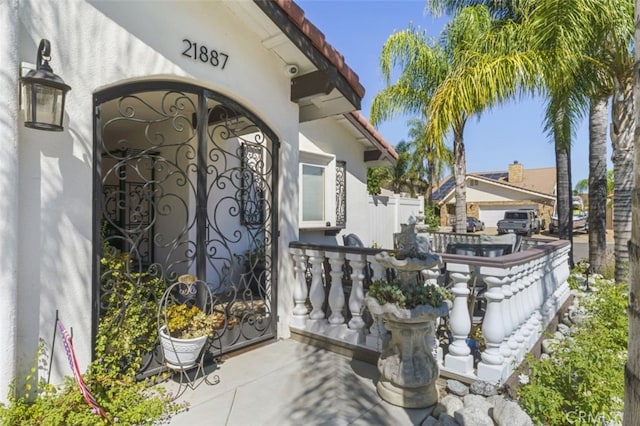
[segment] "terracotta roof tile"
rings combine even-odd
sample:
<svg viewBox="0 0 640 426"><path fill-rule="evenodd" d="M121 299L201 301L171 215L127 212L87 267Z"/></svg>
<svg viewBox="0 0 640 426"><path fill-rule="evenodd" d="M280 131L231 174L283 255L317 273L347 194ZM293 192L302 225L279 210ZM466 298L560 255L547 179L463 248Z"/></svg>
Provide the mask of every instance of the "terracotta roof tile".
<svg viewBox="0 0 640 426"><path fill-rule="evenodd" d="M329 62L335 66L337 70L346 80L353 89L360 97L364 97L365 89L360 83L358 75L347 65L342 54L326 41L324 34L311 22L304 16L304 11L293 0L274 0L277 5L285 12L293 24L301 30L306 37L308 37L314 47L326 57Z"/></svg>
<svg viewBox="0 0 640 426"><path fill-rule="evenodd" d="M362 98L365 93L365 89L359 81L357 73L346 64L344 56L327 41L322 31L305 17L303 9L291 0L274 0L283 12L285 12L291 22L310 40L312 45L331 63L346 80L356 94ZM397 160L398 156L395 150L359 111L353 111L350 114L369 134L377 143L377 148L389 155L392 159Z"/></svg>
<svg viewBox="0 0 640 426"><path fill-rule="evenodd" d="M398 155L396 151L373 126L359 111L354 111L350 113L352 117L354 117L365 129L380 145L378 148L382 151L386 151L387 154L396 160L398 159Z"/></svg>

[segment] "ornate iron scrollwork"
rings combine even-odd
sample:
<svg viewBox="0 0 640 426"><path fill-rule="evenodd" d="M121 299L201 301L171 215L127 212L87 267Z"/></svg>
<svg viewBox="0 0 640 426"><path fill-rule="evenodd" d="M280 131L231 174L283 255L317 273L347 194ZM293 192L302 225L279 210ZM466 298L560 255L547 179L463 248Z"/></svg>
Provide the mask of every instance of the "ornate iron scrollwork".
<svg viewBox="0 0 640 426"><path fill-rule="evenodd" d="M101 241L96 241L96 252L103 258L105 246L116 252L126 252L130 263L126 268L127 279L135 283L138 275L150 271L168 286L180 275L190 273L205 282L228 317L228 326L221 330L218 351L225 352L275 335L275 293L271 287L275 280L271 255L274 243L276 200L277 140L274 133L249 111L222 95L194 86L172 82L150 82L131 86L128 91L122 87L107 91L95 100L101 110L96 133L96 150L100 163L95 170L96 184L103 196L98 205L99 217L96 228ZM101 283L98 292L104 302L117 288ZM108 271L101 271L101 276L114 276Z"/></svg>
<svg viewBox="0 0 640 426"><path fill-rule="evenodd" d="M346 201L346 161L336 161L336 227L346 227L347 214Z"/></svg>

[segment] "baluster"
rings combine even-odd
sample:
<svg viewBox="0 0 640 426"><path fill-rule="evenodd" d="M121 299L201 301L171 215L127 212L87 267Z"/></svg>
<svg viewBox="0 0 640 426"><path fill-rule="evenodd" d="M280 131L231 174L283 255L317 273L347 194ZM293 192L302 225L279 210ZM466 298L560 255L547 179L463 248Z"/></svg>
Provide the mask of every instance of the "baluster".
<svg viewBox="0 0 640 426"><path fill-rule="evenodd" d="M325 292L323 284L323 272L324 252L319 250L306 250L306 253L311 264L312 280L309 292L309 300L313 309L308 317L312 320L325 320L325 314L322 308L325 298Z"/></svg>
<svg viewBox="0 0 640 426"><path fill-rule="evenodd" d="M483 380L496 384L505 378L506 367L504 358L501 352L500 347L504 339L505 334L504 325L501 317L503 309L501 305L504 299L502 288L503 283L507 280L507 277L491 275L497 273L503 274L505 270L495 270L497 268L481 267L481 273L487 286L485 297L487 301L486 311L483 323L482 330L486 344L486 348L481 355L482 360L478 365L478 377Z"/></svg>
<svg viewBox="0 0 640 426"><path fill-rule="evenodd" d="M294 304L291 321L291 325L295 327L304 328L308 317L308 310L306 303L308 291L305 274L306 268L306 257L302 248L289 248L294 261L295 283L293 291Z"/></svg>
<svg viewBox="0 0 640 426"><path fill-rule="evenodd" d="M329 319L329 323L332 325L337 325L342 324L346 321L342 312L345 305L345 299L342 280L343 274L342 268L344 264L345 257L344 253L334 252L326 252L325 254L329 261L331 268L330 274L331 278L331 286L329 291L328 302L331 312Z"/></svg>
<svg viewBox="0 0 640 426"><path fill-rule="evenodd" d="M526 331L529 335L525 346L527 351L532 348L537 338L537 324L535 324L535 317L534 313L535 309L533 298L533 290L532 286L535 278L533 275L533 261L529 261L524 266L524 278L522 281L524 288L523 292L524 294L524 313L525 317L524 326Z"/></svg>
<svg viewBox="0 0 640 426"><path fill-rule="evenodd" d="M550 315L552 307L551 306L553 298L554 291L553 284L555 278L553 274L554 274L554 267L553 265L554 257L555 256L551 255L547 257L545 266L544 267L544 297L542 308L543 324L544 322L545 326L549 324L553 317Z"/></svg>
<svg viewBox="0 0 640 426"><path fill-rule="evenodd" d="M428 348L433 348L433 355L440 365L442 365L443 359L443 351L436 337L436 332L432 333L426 333L425 340ZM425 269L421 271L422 277L423 275L425 285L431 285L438 286L438 278L440 275L440 264L439 264L429 269ZM436 317L433 326L434 331L437 331L438 326L441 317Z"/></svg>
<svg viewBox="0 0 640 426"><path fill-rule="evenodd" d="M386 278L385 268L376 260L375 255L368 255L366 257L372 272L371 281L377 280L381 280L379 279L385 280Z"/></svg>
<svg viewBox="0 0 640 426"><path fill-rule="evenodd" d="M501 347L501 353L505 359L508 370L507 374L510 374L514 359L517 357L518 347L514 334L516 330L516 319L514 318L513 293L511 286L514 277L511 273L505 277L501 287L504 296L504 300L502 303L502 311L505 334Z"/></svg>
<svg viewBox="0 0 640 426"><path fill-rule="evenodd" d="M379 352L384 345L388 337L387 331L382 320L382 316L372 315L373 323L369 330L369 333L366 337L366 346L367 346ZM372 271L372 275L371 280L385 279L386 278L384 269L375 258L375 255L367 255L366 258Z"/></svg>
<svg viewBox="0 0 640 426"><path fill-rule="evenodd" d="M511 335L509 338L509 346L513 351L513 359L516 360L520 358L520 353L525 346L524 339L521 330L521 302L522 296L518 282L522 279L522 265L518 265L512 268L512 279L510 285L510 289L513 295L510 300L510 309L512 325L512 330Z"/></svg>
<svg viewBox="0 0 640 426"><path fill-rule="evenodd" d="M361 330L364 326L364 322L362 318L362 313L364 297L363 282L364 276L363 269L365 266L366 257L361 254L346 254L346 256L350 263L352 270L351 276L352 284L351 293L349 299L349 308L352 317L348 324L349 328L355 330Z"/></svg>
<svg viewBox="0 0 640 426"><path fill-rule="evenodd" d="M542 257L537 265L536 272L535 292L536 302L536 315L540 324L540 328L539 333L543 332L546 325L543 318L542 312L544 301L545 266L548 262L548 256Z"/></svg>
<svg viewBox="0 0 640 426"><path fill-rule="evenodd" d="M539 258L532 261L532 264L530 276L530 295L532 307L532 313L530 318L530 322L532 326L532 336L531 347L534 345L542 332L542 322L540 318L539 311L540 304L539 300L540 274L540 267L543 261L543 258Z"/></svg>
<svg viewBox="0 0 640 426"><path fill-rule="evenodd" d="M515 337L519 347L518 353L516 359L518 362L522 360L528 349L527 347L530 335L530 333L526 326L526 320L528 319L525 306L525 300L526 296L524 292L526 276L526 265L522 264L518 265L516 279L512 285L515 297L515 311L517 314L517 328Z"/></svg>
<svg viewBox="0 0 640 426"><path fill-rule="evenodd" d="M448 263L447 268L454 283L451 291L454 296L453 306L449 316L449 327L453 335L454 341L449 346L449 352L445 357L444 365L448 370L462 374L473 374L473 358L469 347L466 342L471 330L471 319L469 314L468 301L468 297L470 293L468 286L468 282L471 276L469 266L465 264L456 264Z"/></svg>

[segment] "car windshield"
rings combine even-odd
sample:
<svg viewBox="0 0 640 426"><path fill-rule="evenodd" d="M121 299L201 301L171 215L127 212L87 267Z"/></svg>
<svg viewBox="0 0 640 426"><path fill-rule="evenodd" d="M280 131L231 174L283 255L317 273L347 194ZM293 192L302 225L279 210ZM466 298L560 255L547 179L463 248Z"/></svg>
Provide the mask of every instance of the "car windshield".
<svg viewBox="0 0 640 426"><path fill-rule="evenodd" d="M526 220L527 218L527 213L525 212L506 212L505 215L505 219L511 219L522 220Z"/></svg>

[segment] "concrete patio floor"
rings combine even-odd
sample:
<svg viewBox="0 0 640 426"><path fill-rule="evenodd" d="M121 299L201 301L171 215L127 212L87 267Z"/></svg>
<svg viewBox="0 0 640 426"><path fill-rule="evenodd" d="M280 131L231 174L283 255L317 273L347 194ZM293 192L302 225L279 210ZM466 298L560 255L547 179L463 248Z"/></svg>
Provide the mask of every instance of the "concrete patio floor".
<svg viewBox="0 0 640 426"><path fill-rule="evenodd" d="M220 378L219 384L212 385L202 382L194 389L189 389L176 401L188 401L190 405L188 411L177 414L168 423L175 426L225 425L232 426L271 425L394 425L420 425L429 415L432 409L406 409L386 403L378 396L375 387L378 374L376 366L289 339L275 342L227 359L212 373ZM170 390L177 390L175 383L169 382L164 385Z"/></svg>

